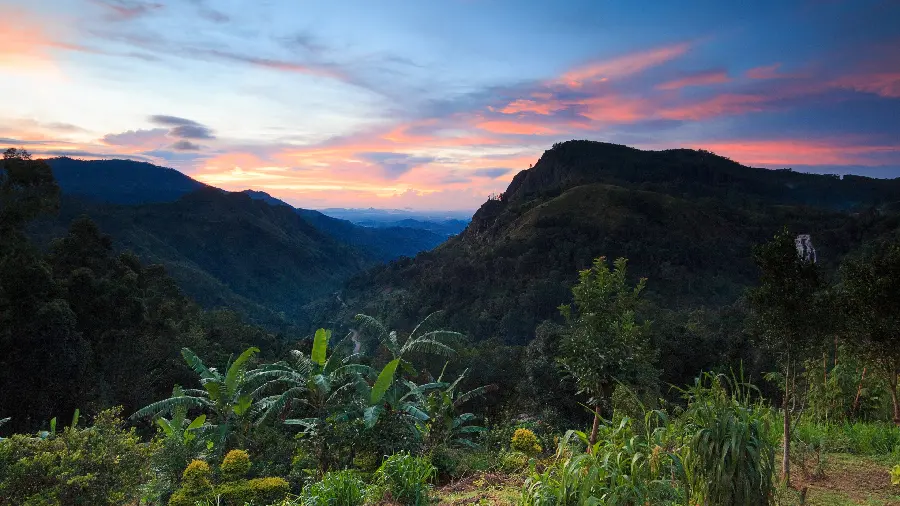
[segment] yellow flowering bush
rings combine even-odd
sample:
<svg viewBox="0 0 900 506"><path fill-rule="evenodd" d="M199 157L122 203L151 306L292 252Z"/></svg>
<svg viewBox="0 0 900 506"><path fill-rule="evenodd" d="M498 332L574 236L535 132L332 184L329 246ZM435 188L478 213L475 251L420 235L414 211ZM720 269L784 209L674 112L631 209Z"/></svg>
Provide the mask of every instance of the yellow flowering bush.
<svg viewBox="0 0 900 506"><path fill-rule="evenodd" d="M529 456L533 456L542 452L542 448L536 435L530 429L520 428L515 430L510 442L511 448L516 451L521 452Z"/></svg>
<svg viewBox="0 0 900 506"><path fill-rule="evenodd" d="M231 450L226 455L220 467L222 478L228 481L232 481L244 478L250 470L251 464L249 456L247 452L243 450Z"/></svg>

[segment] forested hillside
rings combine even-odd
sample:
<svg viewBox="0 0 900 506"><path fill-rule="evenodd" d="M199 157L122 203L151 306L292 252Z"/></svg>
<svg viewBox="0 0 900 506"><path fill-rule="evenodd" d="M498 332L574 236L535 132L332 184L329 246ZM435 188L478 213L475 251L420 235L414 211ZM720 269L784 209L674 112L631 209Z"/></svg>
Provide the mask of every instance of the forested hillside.
<svg viewBox="0 0 900 506"><path fill-rule="evenodd" d="M111 239L114 250L135 252L144 262L163 264L182 290L205 308L231 308L272 329L282 329L306 322L302 305L336 291L349 277L377 264L433 248L445 240L445 235L407 227L372 228L360 226L310 210L297 209L262 192L226 192L203 184L175 170L127 160L103 160L85 161L65 158L47 160L62 191L60 213L33 223L28 230L46 246L52 238L62 235L73 220L83 215L92 218Z"/></svg>
<svg viewBox="0 0 900 506"><path fill-rule="evenodd" d="M374 269L351 280L343 300L351 309L378 313L401 326L417 320L434 310L443 309L451 325L478 340L496 339L522 345L535 339L535 330L543 320L561 321L556 307L569 301L578 270L588 268L595 257L629 258L629 275L650 279L646 289L647 318L655 321L668 379L677 384L710 364L750 359L742 316L747 311L741 297L759 274L752 257L752 245L764 242L783 227L812 236L820 264L830 273L842 258L869 241L895 233L900 222L897 204L900 181L850 177L843 178L750 168L704 151L679 150L652 152L598 142L574 141L553 146L532 168L519 173L499 200L489 200L478 210L465 232L433 250ZM341 309L338 304L321 304L309 309L330 316Z"/></svg>

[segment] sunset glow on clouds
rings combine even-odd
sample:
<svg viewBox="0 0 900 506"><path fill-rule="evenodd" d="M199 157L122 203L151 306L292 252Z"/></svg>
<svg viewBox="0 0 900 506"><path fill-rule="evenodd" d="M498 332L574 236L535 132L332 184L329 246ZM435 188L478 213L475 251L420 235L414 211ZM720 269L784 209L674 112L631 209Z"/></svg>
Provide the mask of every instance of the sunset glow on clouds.
<svg viewBox="0 0 900 506"><path fill-rule="evenodd" d="M475 209L490 193L502 191L516 172L529 167L551 143L579 137L654 149L683 147L707 149L749 165L817 171L855 172L860 168L883 177L900 177L900 60L899 5L874 0L857 2L759 2L745 8L704 1L687 6L646 3L449 2L398 5L364 2L339 7L321 3L276 2L250 6L222 0L39 0L31 2L0 0L0 98L0 145L23 147L41 156L123 157L174 167L202 181L230 190L258 189L302 207L409 207L423 209Z"/></svg>

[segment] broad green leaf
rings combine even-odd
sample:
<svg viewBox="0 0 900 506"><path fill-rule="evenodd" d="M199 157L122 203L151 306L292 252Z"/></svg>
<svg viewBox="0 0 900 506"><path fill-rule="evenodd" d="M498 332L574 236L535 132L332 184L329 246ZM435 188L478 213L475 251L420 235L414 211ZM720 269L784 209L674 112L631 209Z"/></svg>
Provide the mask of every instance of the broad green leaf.
<svg viewBox="0 0 900 506"><path fill-rule="evenodd" d="M367 408L364 412L364 423L367 428L372 428L377 422L384 408L380 405L375 405Z"/></svg>
<svg viewBox="0 0 900 506"><path fill-rule="evenodd" d="M248 411L252 404L252 398L248 395L244 395L239 398L237 402L233 408L233 411L236 415L241 416L245 414Z"/></svg>
<svg viewBox="0 0 900 506"><path fill-rule="evenodd" d="M229 397L234 395L238 380L244 369L244 366L255 354L260 352L259 348L251 347L244 351L230 366L225 379L226 392Z"/></svg>
<svg viewBox="0 0 900 506"><path fill-rule="evenodd" d="M173 430L170 424L166 419L162 418L158 418L156 421L159 426L160 426L167 437L172 437Z"/></svg>
<svg viewBox="0 0 900 506"><path fill-rule="evenodd" d="M331 336L331 331L320 328L315 333L311 355L312 361L323 367L326 363L327 346Z"/></svg>
<svg viewBox="0 0 900 506"><path fill-rule="evenodd" d="M206 420L206 414L201 414L192 421L189 425L186 430L190 431L202 427Z"/></svg>
<svg viewBox="0 0 900 506"><path fill-rule="evenodd" d="M396 370L399 364L399 359L394 359L386 365L379 375L371 391L370 404L376 404L380 402L393 381Z"/></svg>

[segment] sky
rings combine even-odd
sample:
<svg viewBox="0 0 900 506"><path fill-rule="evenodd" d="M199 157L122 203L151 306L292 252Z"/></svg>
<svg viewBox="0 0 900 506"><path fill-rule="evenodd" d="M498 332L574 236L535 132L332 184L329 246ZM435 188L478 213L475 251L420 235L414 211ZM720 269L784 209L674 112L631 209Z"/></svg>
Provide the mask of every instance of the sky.
<svg viewBox="0 0 900 506"><path fill-rule="evenodd" d="M229 190L257 189L304 208L351 207L474 210L492 193L503 191L515 173L532 165L553 143L570 139L592 139L650 149L703 148L751 166L900 178L900 0L657 1L330 0L0 0L0 146L23 147L38 156L135 159L175 168L199 180Z"/></svg>

